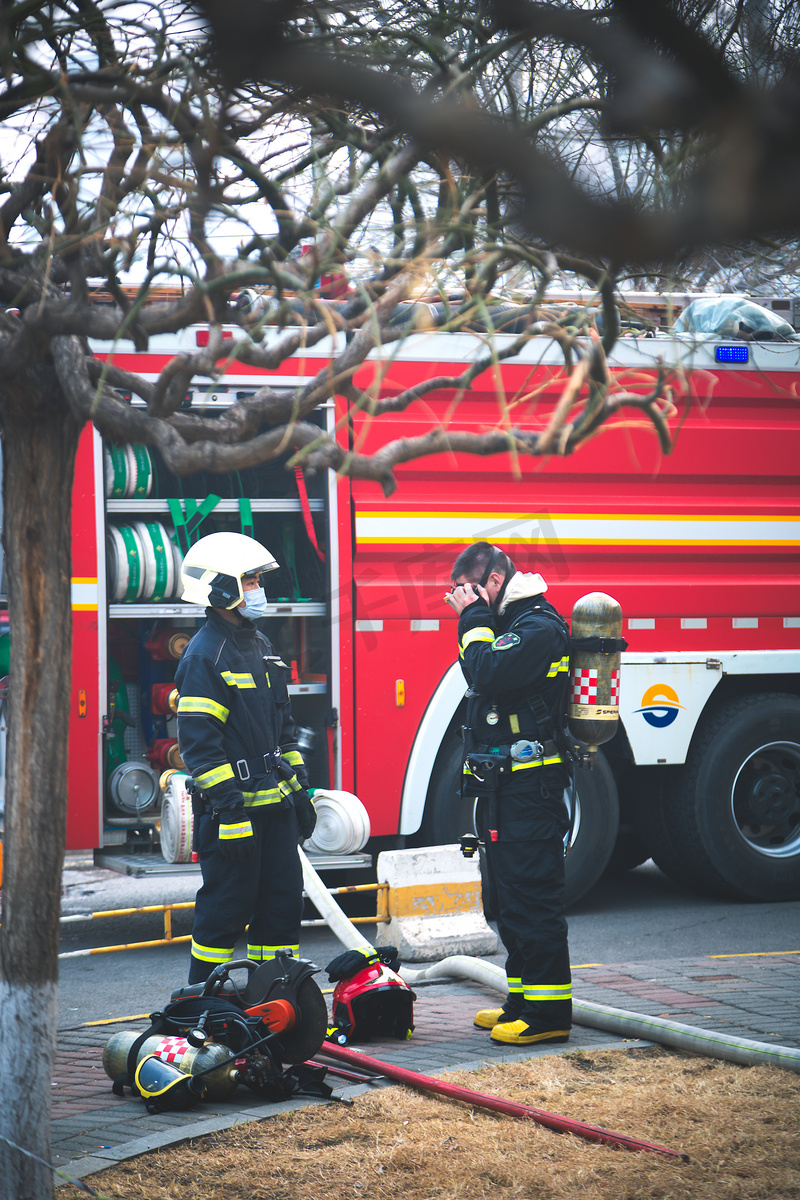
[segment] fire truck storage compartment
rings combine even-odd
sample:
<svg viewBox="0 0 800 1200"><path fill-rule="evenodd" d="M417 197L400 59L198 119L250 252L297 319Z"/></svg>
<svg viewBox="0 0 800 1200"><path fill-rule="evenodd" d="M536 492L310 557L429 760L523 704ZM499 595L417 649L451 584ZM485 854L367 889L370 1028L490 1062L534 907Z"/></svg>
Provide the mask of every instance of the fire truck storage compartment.
<svg viewBox="0 0 800 1200"><path fill-rule="evenodd" d="M129 852L158 849L163 772L185 769L178 751L173 678L181 651L205 617L202 608L180 601L182 550L204 535L224 530L242 531L265 544L280 566L269 578L268 615L257 622L289 668L289 692L313 787L331 785L326 736L330 707L330 665L325 478L301 480L281 461L226 474L201 471L179 478L168 469L155 448L142 446L117 447L103 443L105 542L105 582L107 623L107 713L104 732L103 846Z"/></svg>

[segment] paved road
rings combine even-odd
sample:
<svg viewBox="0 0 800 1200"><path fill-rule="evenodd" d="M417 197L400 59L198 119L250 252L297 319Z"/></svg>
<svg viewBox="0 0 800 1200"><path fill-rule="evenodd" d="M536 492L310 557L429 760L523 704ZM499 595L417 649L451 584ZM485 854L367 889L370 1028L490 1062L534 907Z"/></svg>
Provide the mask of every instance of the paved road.
<svg viewBox="0 0 800 1200"><path fill-rule="evenodd" d="M638 962L797 950L800 945L800 902L777 904L734 903L694 896L675 887L651 862L617 879L603 880L569 915L572 964ZM66 1029L87 1022L152 1011L164 1004L172 989L185 982L188 952L185 944L62 960L59 990L59 1028ZM63 913L68 914L193 900L197 877L133 878L94 868L89 861L73 856L64 873ZM162 916L138 915L63 926L62 950L142 941L162 937ZM324 967L339 950L339 945L326 929L305 931L300 952ZM191 913L174 914L173 934L189 934Z"/></svg>
<svg viewBox="0 0 800 1200"><path fill-rule="evenodd" d="M619 880L602 882L570 916L574 990L579 1001L670 1020L712 1031L718 1039L747 1038L773 1048L800 1047L798 926L800 905L744 905L697 898L677 890L650 864ZM110 1035L121 1028L146 1029L147 1019L120 1021L158 1010L186 977L188 950L185 944L62 960L58 1044L53 1081L52 1162L81 1178L110 1165L161 1146L317 1101L294 1098L274 1103L240 1087L229 1100L205 1104L187 1112L150 1115L137 1097L113 1097L102 1064L102 1051ZM640 1030L607 1034L585 1015L574 1024L569 1046L503 1047L472 1025L474 1011L496 1001L496 992L470 981L447 979L440 983L416 985L415 1030L411 1042L392 1039L370 1044L367 1051L381 1060L435 1075L454 1069L561 1053L647 1045ZM75 913L193 898L194 879L125 879L72 860L64 875L64 911ZM150 915L64 926L63 949L161 937L161 918ZM327 929L306 931L301 952L324 967L340 948ZM175 921L175 932L188 931L190 918L186 913ZM340 1081L341 1088L356 1096L363 1088ZM326 990L326 975L316 977Z"/></svg>

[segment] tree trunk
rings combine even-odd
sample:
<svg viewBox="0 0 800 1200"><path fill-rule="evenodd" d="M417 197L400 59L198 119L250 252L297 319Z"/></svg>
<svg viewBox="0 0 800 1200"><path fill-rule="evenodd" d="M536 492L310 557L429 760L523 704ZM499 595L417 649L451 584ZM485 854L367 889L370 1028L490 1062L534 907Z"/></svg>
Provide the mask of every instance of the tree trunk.
<svg viewBox="0 0 800 1200"><path fill-rule="evenodd" d="M23 386L0 384L0 411L2 415L5 567L12 628L7 762L2 926L0 937L0 1193L1 1200L46 1200L54 1194L53 1172L20 1150L50 1162L51 1077L57 1025L56 999L61 881L66 826L68 719L71 667L70 534L71 494L79 427L69 411L52 372L43 365L27 375Z"/></svg>

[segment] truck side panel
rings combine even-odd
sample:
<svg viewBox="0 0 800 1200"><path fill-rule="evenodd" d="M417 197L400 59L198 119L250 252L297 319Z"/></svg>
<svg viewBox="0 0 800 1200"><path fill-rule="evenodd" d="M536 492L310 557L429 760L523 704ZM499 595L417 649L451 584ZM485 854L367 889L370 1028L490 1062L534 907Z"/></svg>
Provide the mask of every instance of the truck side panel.
<svg viewBox="0 0 800 1200"><path fill-rule="evenodd" d="M98 452L99 441L91 425L83 430L78 446L73 491L72 606L73 620L72 671L69 722L67 849L102 846L102 728L105 711L105 664L100 661L99 623L106 624L99 609L98 562L103 560L98 538L96 492L102 481Z"/></svg>
<svg viewBox="0 0 800 1200"><path fill-rule="evenodd" d="M624 415L571 458L539 459L438 454L398 467L398 492L386 500L377 484L354 480L356 618L383 626L356 640L358 787L384 833L396 830L405 765L430 694L455 654L455 623L441 600L455 554L470 541L485 539L508 548L519 570L540 570L550 584L548 596L567 617L579 596L601 588L621 601L631 651L656 655L694 654L700 662L723 651L788 650L800 648L800 499L796 465L800 458L800 405L794 392L796 373L749 371L702 372L676 401L683 417L672 455L662 456L652 429L640 414ZM396 416L383 415L373 428L363 414L354 414L354 443L365 453L395 437L422 437L433 425L478 433L499 426L497 390L503 390L511 425L540 429L550 413L557 389L543 371L504 366L479 378L472 392L457 400L449 392L434 392ZM394 678L406 674L406 703L402 714L375 700L376 695L391 695ZM382 764L379 802L366 746L391 744L390 758ZM410 632L412 622L438 621L425 643L424 667ZM410 380L408 364L393 364L386 373L385 389ZM449 363L425 364L433 375L453 370Z"/></svg>

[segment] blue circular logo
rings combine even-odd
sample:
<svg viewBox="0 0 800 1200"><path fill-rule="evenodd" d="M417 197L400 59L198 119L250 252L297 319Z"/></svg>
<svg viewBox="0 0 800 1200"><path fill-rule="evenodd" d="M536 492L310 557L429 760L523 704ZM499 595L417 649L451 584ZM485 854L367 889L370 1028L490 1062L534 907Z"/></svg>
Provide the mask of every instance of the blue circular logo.
<svg viewBox="0 0 800 1200"><path fill-rule="evenodd" d="M654 685L647 689L642 698L642 706L637 710L649 725L656 728L665 728L670 726L677 718L680 709L684 707L678 701L677 693L668 685Z"/></svg>

